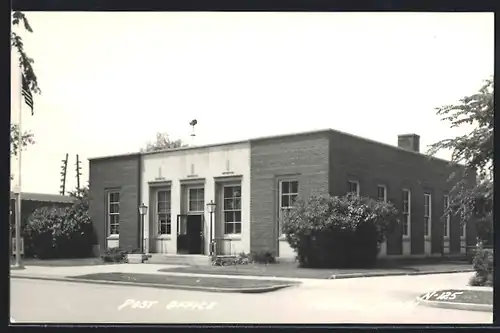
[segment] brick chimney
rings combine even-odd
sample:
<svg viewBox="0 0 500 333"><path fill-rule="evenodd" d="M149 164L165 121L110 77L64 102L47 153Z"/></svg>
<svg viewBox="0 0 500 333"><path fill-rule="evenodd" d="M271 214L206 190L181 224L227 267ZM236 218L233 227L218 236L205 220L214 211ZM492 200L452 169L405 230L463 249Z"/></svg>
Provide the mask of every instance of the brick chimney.
<svg viewBox="0 0 500 333"><path fill-rule="evenodd" d="M398 147L416 152L419 152L420 144L420 136L416 134L405 134L401 135L398 135Z"/></svg>

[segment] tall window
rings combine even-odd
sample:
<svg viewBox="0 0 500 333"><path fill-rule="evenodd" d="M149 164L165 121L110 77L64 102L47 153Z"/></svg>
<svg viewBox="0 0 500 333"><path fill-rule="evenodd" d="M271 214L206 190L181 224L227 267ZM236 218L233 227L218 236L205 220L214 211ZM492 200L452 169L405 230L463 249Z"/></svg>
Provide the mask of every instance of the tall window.
<svg viewBox="0 0 500 333"><path fill-rule="evenodd" d="M359 195L359 182L357 181L351 180L353 181L348 181L348 192L351 193L358 195Z"/></svg>
<svg viewBox="0 0 500 333"><path fill-rule="evenodd" d="M157 211L158 235L171 235L171 190L159 190L157 193Z"/></svg>
<svg viewBox="0 0 500 333"><path fill-rule="evenodd" d="M403 196L403 200L402 211L403 215L402 228L402 232L403 236L408 237L410 236L411 220L411 194L410 190L404 188L402 192Z"/></svg>
<svg viewBox="0 0 500 333"><path fill-rule="evenodd" d="M386 186L382 185L378 185L377 192L377 199L382 202L387 202L387 191Z"/></svg>
<svg viewBox="0 0 500 333"><path fill-rule="evenodd" d="M189 211L192 212L203 212L204 210L204 188L192 188L190 189L189 190Z"/></svg>
<svg viewBox="0 0 500 333"><path fill-rule="evenodd" d="M431 222L432 224L431 217L431 208L432 210L431 203L431 194L425 192L424 197L424 236L430 236L431 230Z"/></svg>
<svg viewBox="0 0 500 333"><path fill-rule="evenodd" d="M109 192L107 197L108 205L108 235L119 235L119 229L120 209L119 205L120 201L120 192Z"/></svg>
<svg viewBox="0 0 500 333"><path fill-rule="evenodd" d="M282 220L284 216L284 213L294 208L294 204L298 197L299 188L299 184L297 180L284 180L280 181L279 188L279 213L278 211L279 216L278 221L279 235L282 236Z"/></svg>
<svg viewBox="0 0 500 333"><path fill-rule="evenodd" d="M224 186L223 191L223 203L224 225L224 234L241 234L241 186Z"/></svg>
<svg viewBox="0 0 500 333"><path fill-rule="evenodd" d="M449 197L450 196L446 195L444 197L444 211L445 217L443 235L445 237L449 237L449 233L450 227L451 216L447 211L449 207Z"/></svg>

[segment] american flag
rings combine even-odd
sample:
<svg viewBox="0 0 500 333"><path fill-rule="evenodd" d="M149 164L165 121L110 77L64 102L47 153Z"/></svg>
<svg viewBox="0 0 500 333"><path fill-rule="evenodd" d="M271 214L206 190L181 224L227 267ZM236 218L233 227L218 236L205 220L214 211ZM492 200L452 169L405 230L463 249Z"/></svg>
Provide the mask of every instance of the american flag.
<svg viewBox="0 0 500 333"><path fill-rule="evenodd" d="M25 103L30 107L33 116L34 110L34 103L32 94L27 81L24 75L22 77L22 95L24 98Z"/></svg>

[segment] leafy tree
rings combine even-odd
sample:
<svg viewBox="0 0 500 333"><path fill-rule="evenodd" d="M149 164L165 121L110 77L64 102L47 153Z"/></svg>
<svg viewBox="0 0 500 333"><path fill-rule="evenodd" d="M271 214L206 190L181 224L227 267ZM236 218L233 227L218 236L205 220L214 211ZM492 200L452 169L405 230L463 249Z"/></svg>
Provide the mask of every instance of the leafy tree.
<svg viewBox="0 0 500 333"><path fill-rule="evenodd" d="M11 47L13 47L17 50L19 57L19 62L25 88L30 91L32 95L38 94L42 93L38 85L38 80L33 67L34 60L27 55L24 49L24 44L21 36L18 35L15 31L11 31ZM28 32L32 34L33 30L26 17L25 14L20 11L14 11L12 14L12 27L21 26ZM17 152L20 147L18 147L19 129L18 125L11 124L10 134L11 146L11 156L17 156ZM23 140L23 148L34 143L33 134L29 132L23 132L22 136ZM33 108L32 110L32 116L33 114Z"/></svg>
<svg viewBox="0 0 500 333"><path fill-rule="evenodd" d="M445 121L449 122L451 129L470 124L472 128L467 134L453 138L445 139L431 145L428 154L433 155L442 150L452 150L452 162L464 165L463 171L453 172L450 176L450 180L454 185L450 194L450 206L446 214L451 213L460 216L461 223L467 223L473 216L480 223L478 233L481 238L480 229L486 233L483 237L487 237L488 232L492 232L493 215L493 191L494 121L494 94L493 77L487 79L479 91L471 96L467 96L459 100L459 104L447 105L437 108L437 114Z"/></svg>
<svg viewBox="0 0 500 333"><path fill-rule="evenodd" d="M32 213L24 230L27 252L40 258L57 258L88 257L92 256L92 246L96 244L97 240L89 213L89 189L85 187L69 193L76 200L71 207L42 207L37 209Z"/></svg>
<svg viewBox="0 0 500 333"><path fill-rule="evenodd" d="M10 131L11 150L10 152L12 158L12 156L16 157L18 152L19 138L19 128L18 124L11 124ZM27 147L27 146L35 143L34 136L33 134L28 131L25 131L22 136L22 143L23 147Z"/></svg>
<svg viewBox="0 0 500 333"><path fill-rule="evenodd" d="M171 140L168 134L166 133L157 133L156 136L156 141L147 143L146 147L140 150L143 152L147 152L158 151L162 150L179 148L183 147L187 147L188 145L183 143L181 139L175 140Z"/></svg>

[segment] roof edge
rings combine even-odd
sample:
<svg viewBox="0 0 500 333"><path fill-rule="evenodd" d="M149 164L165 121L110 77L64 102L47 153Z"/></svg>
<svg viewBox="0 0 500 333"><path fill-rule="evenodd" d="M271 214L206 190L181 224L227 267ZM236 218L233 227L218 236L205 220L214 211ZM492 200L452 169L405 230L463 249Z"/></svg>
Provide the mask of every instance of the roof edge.
<svg viewBox="0 0 500 333"><path fill-rule="evenodd" d="M374 143L400 151L421 156L430 159L453 165L464 167L465 165L445 159L437 157L420 152L413 151L399 147L399 146L386 143L363 137L353 134L330 128L315 130L274 135L253 138L241 140L219 143L184 147L147 152L140 152L128 153L105 156L88 158L89 161L96 161L128 157L134 157L151 155L164 153L202 149L247 143L269 140L298 136L304 136L308 135L336 133L368 142ZM413 133L405 135L419 135L414 133Z"/></svg>
<svg viewBox="0 0 500 333"><path fill-rule="evenodd" d="M462 164L454 162L453 161L440 158L427 154L420 152L418 152L399 147L399 146L386 143L363 137L359 136L349 133L338 130L330 129L331 132L335 132L344 135L369 142L392 148L399 151L405 152L416 155L446 163L454 165L463 166ZM405 134L408 135L419 135L418 134L413 134Z"/></svg>
<svg viewBox="0 0 500 333"><path fill-rule="evenodd" d="M284 134L273 135L260 137L249 139L250 142L261 141L277 139L290 137L297 136L317 135L330 133L333 129L318 129L320 130L315 130L300 132L296 132Z"/></svg>
<svg viewBox="0 0 500 333"><path fill-rule="evenodd" d="M211 144L200 145L175 148L158 150L156 151L144 152L138 153L143 156L164 153L192 150L209 148L226 146L229 145L234 145L246 143L250 142L249 138L244 140L242 140L226 142Z"/></svg>
<svg viewBox="0 0 500 333"><path fill-rule="evenodd" d="M118 158L131 157L137 156L142 154L140 152L136 152L134 153L130 153L116 154L104 156L99 156L95 157L87 158L88 161L103 160Z"/></svg>

